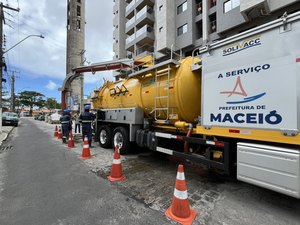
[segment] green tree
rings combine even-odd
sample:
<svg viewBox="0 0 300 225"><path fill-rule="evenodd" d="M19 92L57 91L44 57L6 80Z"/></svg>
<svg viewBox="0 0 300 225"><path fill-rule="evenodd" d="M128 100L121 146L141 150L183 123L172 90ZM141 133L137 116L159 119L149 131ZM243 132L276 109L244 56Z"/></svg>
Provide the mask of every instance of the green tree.
<svg viewBox="0 0 300 225"><path fill-rule="evenodd" d="M61 104L57 102L55 98L47 98L45 102L45 106L46 108L51 110L52 109L56 109L61 107Z"/></svg>
<svg viewBox="0 0 300 225"><path fill-rule="evenodd" d="M43 99L44 95L38 92L32 91L22 91L24 92L20 92L18 97L21 104L30 108L30 115L32 115L32 111L34 106L41 108L44 106L45 100Z"/></svg>

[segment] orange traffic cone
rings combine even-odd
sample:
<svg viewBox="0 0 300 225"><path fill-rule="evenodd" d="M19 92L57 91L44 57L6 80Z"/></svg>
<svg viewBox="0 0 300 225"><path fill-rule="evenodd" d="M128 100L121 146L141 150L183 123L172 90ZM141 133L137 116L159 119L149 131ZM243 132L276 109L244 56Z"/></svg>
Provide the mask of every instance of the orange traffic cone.
<svg viewBox="0 0 300 225"><path fill-rule="evenodd" d="M195 218L197 214L197 212L191 208L190 207L189 203L188 196L185 179L184 170L183 165L179 165L178 168L177 176L175 186L173 200L171 206L166 210L165 215L175 221L179 223L184 225L188 225L192 224L192 223Z"/></svg>
<svg viewBox="0 0 300 225"><path fill-rule="evenodd" d="M69 134L68 145L69 148L74 148L75 146L72 134L72 131L71 130Z"/></svg>
<svg viewBox="0 0 300 225"><path fill-rule="evenodd" d="M58 136L58 139L62 139L62 135L61 128L59 126L58 134L57 138Z"/></svg>
<svg viewBox="0 0 300 225"><path fill-rule="evenodd" d="M58 129L57 125L55 126L54 137L58 137Z"/></svg>
<svg viewBox="0 0 300 225"><path fill-rule="evenodd" d="M119 148L118 144L115 148L114 157L111 172L111 174L107 177L110 181L114 182L115 181L120 181L125 179L125 177L122 173L121 159L120 158Z"/></svg>
<svg viewBox="0 0 300 225"><path fill-rule="evenodd" d="M84 141L82 154L81 159L86 160L84 159L88 159L92 157L90 153L90 149L87 136L85 136Z"/></svg>

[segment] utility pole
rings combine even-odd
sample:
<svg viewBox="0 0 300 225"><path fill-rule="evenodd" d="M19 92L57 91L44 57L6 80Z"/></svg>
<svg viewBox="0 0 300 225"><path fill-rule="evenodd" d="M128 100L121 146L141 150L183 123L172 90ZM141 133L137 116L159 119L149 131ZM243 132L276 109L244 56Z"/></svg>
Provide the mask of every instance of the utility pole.
<svg viewBox="0 0 300 225"><path fill-rule="evenodd" d="M14 71L12 71L11 82L11 102L10 106L12 107L10 107L12 112L14 112L15 106L15 99L14 88L15 78Z"/></svg>
<svg viewBox="0 0 300 225"><path fill-rule="evenodd" d="M10 108L13 113L15 110L15 77L16 79L15 74L15 72L19 73L18 72L13 70L14 71L10 71L12 72L11 79L11 99Z"/></svg>
<svg viewBox="0 0 300 225"><path fill-rule="evenodd" d="M5 23L4 13L3 8L4 8L15 11L19 12L19 9L12 8L8 6L4 6L2 2L1 1L0 8L0 44L0 119L1 117L0 126L0 133L2 133L2 77L3 79L2 67L5 66L3 59L3 45L2 47L3 41L3 23Z"/></svg>

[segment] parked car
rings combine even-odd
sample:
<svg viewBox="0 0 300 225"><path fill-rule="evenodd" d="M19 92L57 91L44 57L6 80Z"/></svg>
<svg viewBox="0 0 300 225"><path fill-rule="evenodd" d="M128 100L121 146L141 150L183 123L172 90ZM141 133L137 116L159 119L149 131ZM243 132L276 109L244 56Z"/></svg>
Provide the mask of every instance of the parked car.
<svg viewBox="0 0 300 225"><path fill-rule="evenodd" d="M36 119L40 121L45 121L45 115L41 115Z"/></svg>
<svg viewBox="0 0 300 225"><path fill-rule="evenodd" d="M39 116L41 116L41 114L37 114L34 116L34 120L38 120Z"/></svg>
<svg viewBox="0 0 300 225"><path fill-rule="evenodd" d="M2 117L2 125L9 125L17 127L19 123L19 118L17 113L11 112L3 112Z"/></svg>

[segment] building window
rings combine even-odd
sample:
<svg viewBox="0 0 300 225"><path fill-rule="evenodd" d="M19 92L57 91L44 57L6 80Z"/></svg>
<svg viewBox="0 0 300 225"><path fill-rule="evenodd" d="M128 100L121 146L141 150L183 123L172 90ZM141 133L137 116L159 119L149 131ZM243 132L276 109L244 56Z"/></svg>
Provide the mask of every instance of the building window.
<svg viewBox="0 0 300 225"><path fill-rule="evenodd" d="M182 4L177 7L177 14L179 14L187 10L187 1L183 2Z"/></svg>
<svg viewBox="0 0 300 225"><path fill-rule="evenodd" d="M163 27L160 27L159 30L159 32L162 32Z"/></svg>
<svg viewBox="0 0 300 225"><path fill-rule="evenodd" d="M209 8L213 8L212 7L216 6L216 0L210 0L209 3Z"/></svg>
<svg viewBox="0 0 300 225"><path fill-rule="evenodd" d="M77 16L81 16L81 8L78 4L77 7Z"/></svg>
<svg viewBox="0 0 300 225"><path fill-rule="evenodd" d="M187 24L184 24L184 25L178 28L177 31L177 36L179 36L187 32Z"/></svg>
<svg viewBox="0 0 300 225"><path fill-rule="evenodd" d="M163 6L164 5L160 5L159 7L159 11L161 11Z"/></svg>
<svg viewBox="0 0 300 225"><path fill-rule="evenodd" d="M209 16L210 26L210 33L213 33L217 31L217 18L216 20L217 16L216 18L216 13L213 14Z"/></svg>
<svg viewBox="0 0 300 225"><path fill-rule="evenodd" d="M240 0L229 0L225 2L224 1L223 9L224 13L226 13L239 6L240 4Z"/></svg>
<svg viewBox="0 0 300 225"><path fill-rule="evenodd" d="M80 20L77 20L76 23L76 30L80 31L81 27Z"/></svg>
<svg viewBox="0 0 300 225"><path fill-rule="evenodd" d="M196 15L198 15L202 14L202 1L196 4Z"/></svg>
<svg viewBox="0 0 300 225"><path fill-rule="evenodd" d="M78 3L81 3L81 0L77 0Z"/></svg>

